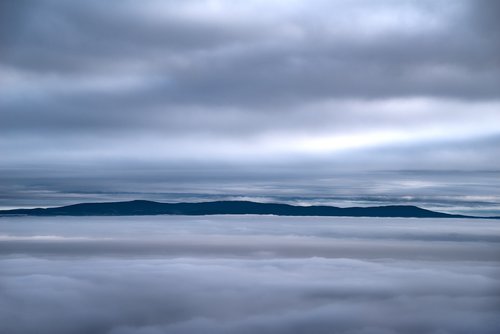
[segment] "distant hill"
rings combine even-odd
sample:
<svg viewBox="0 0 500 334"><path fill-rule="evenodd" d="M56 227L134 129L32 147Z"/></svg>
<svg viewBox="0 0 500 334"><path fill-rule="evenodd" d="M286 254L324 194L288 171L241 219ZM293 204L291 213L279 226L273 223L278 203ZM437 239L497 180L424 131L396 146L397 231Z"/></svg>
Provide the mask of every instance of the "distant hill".
<svg viewBox="0 0 500 334"><path fill-rule="evenodd" d="M0 211L0 215L58 216L122 216L145 215L219 215L236 214L243 215L247 214L260 215L295 216L336 216L359 217L404 217L427 218L480 218L475 217L442 213L428 210L413 206L404 206L400 205L369 207L356 207L342 208L331 206L297 206L285 204L269 203L262 203L247 201L219 201L195 203L163 203L141 200L134 201L97 203L84 203L52 208L20 209Z"/></svg>

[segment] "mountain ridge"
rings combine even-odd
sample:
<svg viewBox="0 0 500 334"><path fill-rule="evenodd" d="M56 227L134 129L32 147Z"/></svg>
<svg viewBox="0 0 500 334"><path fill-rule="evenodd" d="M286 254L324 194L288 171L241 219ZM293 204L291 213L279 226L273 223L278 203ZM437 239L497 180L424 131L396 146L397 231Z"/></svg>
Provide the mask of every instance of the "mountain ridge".
<svg viewBox="0 0 500 334"><path fill-rule="evenodd" d="M446 218L488 218L496 219L500 217L481 217L451 214L428 210L412 205L395 205L364 207L350 207L344 208L320 205L302 206L280 203L265 203L249 201L223 201L166 203L144 200L130 200L132 201L89 203L79 203L65 206L46 208L0 210L0 215L6 216L17 215L40 216L123 216L146 215L219 215L242 214L289 216L316 216L371 217Z"/></svg>

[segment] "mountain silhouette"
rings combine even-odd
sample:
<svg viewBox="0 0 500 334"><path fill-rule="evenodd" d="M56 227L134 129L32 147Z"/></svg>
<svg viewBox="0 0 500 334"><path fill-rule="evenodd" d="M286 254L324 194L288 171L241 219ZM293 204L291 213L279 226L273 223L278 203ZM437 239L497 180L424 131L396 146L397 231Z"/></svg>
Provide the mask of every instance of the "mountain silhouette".
<svg viewBox="0 0 500 334"><path fill-rule="evenodd" d="M263 203L248 201L218 201L194 203L164 203L142 200L132 200L134 201L95 203L83 203L59 207L28 209L0 210L0 215L58 216L121 216L144 215L220 215L235 214L242 215L246 214L261 215L294 216L337 216L360 217L404 217L427 218L481 218L469 216L449 214L427 210L416 206L398 205L367 207L355 207L343 208L331 206L299 206L275 203Z"/></svg>

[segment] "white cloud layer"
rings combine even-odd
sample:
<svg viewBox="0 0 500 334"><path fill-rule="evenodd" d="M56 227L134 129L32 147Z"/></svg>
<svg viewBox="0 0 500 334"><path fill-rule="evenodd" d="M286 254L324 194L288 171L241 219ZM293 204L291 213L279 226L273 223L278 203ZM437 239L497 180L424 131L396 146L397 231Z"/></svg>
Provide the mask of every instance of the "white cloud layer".
<svg viewBox="0 0 500 334"><path fill-rule="evenodd" d="M1 218L0 225L10 238L0 238L0 330L9 333L66 333L149 333L343 333L348 334L413 333L464 333L495 334L500 327L497 315L500 299L499 252L500 232L496 221L478 220L302 218L233 216L229 217L175 217Z"/></svg>

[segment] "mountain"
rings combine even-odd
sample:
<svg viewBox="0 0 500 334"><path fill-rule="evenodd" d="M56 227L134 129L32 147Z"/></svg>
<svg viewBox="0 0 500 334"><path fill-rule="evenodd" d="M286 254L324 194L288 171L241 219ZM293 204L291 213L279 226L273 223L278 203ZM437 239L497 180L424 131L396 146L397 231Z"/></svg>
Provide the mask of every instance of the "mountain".
<svg viewBox="0 0 500 334"><path fill-rule="evenodd" d="M370 207L356 207L342 208L331 206L297 206L285 204L269 203L262 203L247 201L219 201L195 203L163 203L141 200L134 201L97 203L84 203L52 208L20 209L0 211L0 215L58 216L119 216L142 215L210 215L243 214L290 216L338 216L361 217L404 217L427 218L479 218L468 216L447 214L428 210L413 206L402 206L398 205Z"/></svg>

